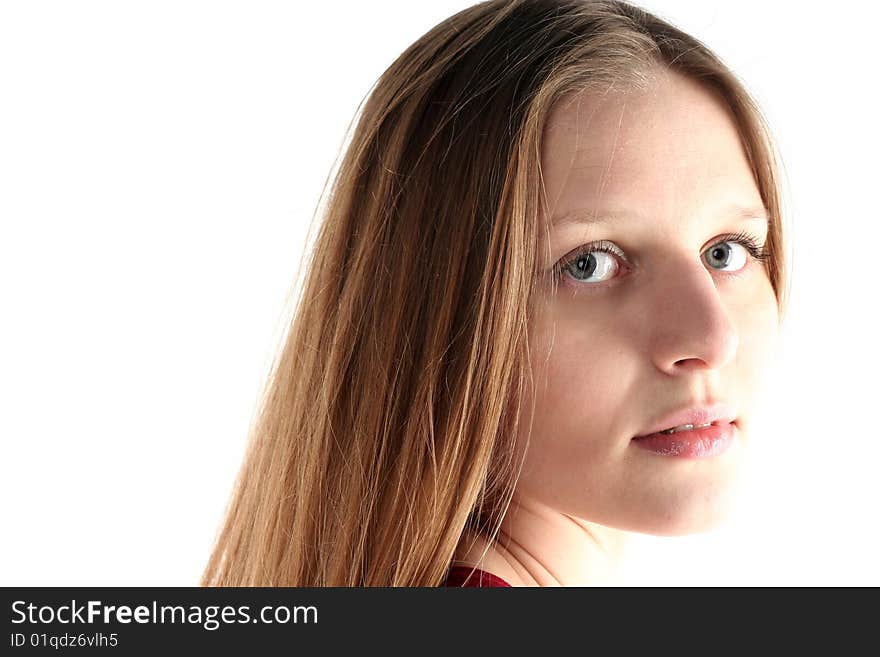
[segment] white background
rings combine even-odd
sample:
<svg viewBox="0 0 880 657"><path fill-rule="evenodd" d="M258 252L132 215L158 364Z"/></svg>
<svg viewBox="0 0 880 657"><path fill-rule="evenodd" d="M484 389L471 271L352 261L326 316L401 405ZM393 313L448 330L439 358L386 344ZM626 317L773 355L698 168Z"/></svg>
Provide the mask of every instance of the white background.
<svg viewBox="0 0 880 657"><path fill-rule="evenodd" d="M210 550L241 457L256 398L283 327L285 306L315 206L358 105L382 71L416 38L470 1L150 2L5 2L0 5L0 517L0 585L195 585ZM880 432L876 416L878 359L875 250L880 236L877 196L876 22L880 15L873 2L850 3L843 14L816 2L646 0L642 4L713 47L745 82L768 116L782 152L794 238L793 298L742 504L728 526L711 534L681 538L636 537L632 564L620 581L634 584L879 585Z"/></svg>

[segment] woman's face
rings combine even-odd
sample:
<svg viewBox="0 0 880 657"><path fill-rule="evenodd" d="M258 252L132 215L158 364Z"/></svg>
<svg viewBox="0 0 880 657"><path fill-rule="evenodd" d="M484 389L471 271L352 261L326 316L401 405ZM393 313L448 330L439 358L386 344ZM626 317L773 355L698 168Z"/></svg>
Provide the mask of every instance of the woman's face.
<svg viewBox="0 0 880 657"><path fill-rule="evenodd" d="M549 207L547 234L539 246L542 269L549 278L555 263L568 262L554 293L548 278L539 285L539 308L531 326L532 364L534 370L536 411L531 440L515 498L532 500L579 519L621 529L659 535L683 534L711 529L725 513L749 432L750 406L760 388L760 378L774 348L778 323L776 300L764 265L730 237L745 231L762 247L767 239L766 215L737 130L723 103L690 79L671 72L649 91L627 95L582 95L553 109L545 129L541 162ZM737 415L733 442L721 453L708 459L666 455L644 449L631 440L675 410L715 402L728 403ZM618 252L576 259L575 249L600 240ZM607 215L609 220L588 224L580 218Z"/></svg>

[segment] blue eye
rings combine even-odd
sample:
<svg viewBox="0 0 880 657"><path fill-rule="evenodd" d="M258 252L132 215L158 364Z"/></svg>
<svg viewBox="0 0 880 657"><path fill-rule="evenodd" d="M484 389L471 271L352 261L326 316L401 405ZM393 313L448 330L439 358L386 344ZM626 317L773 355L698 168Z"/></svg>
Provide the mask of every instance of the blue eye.
<svg viewBox="0 0 880 657"><path fill-rule="evenodd" d="M585 250L575 254L573 258L563 263L562 271L568 271L571 277L580 283L589 283L604 282L611 279L620 267L618 258L624 258L623 254L613 244L602 242L590 246Z"/></svg>
<svg viewBox="0 0 880 657"><path fill-rule="evenodd" d="M735 272L745 268L749 256L758 261L769 259L770 254L758 245L757 238L745 232L741 232L734 235L727 235L723 237L706 251L706 263L720 271ZM739 253L730 249L727 245L733 245L735 243L739 248ZM713 263L721 263L717 269ZM736 266L728 268L731 263Z"/></svg>
<svg viewBox="0 0 880 657"><path fill-rule="evenodd" d="M628 264L625 254L612 242L602 241L579 247L572 256L567 256L554 265L553 272L555 280L570 279L574 285L590 287L613 279L622 266L621 263ZM767 259L771 256L759 246L755 237L745 232L734 234L724 235L704 252L704 262L716 271L734 273L741 270L746 266L749 256L758 261Z"/></svg>
<svg viewBox="0 0 880 657"><path fill-rule="evenodd" d="M743 245L733 241L725 241L712 246L706 253L706 262L711 266L720 270L731 271L737 271L743 268L747 262L748 252ZM736 245L739 249L732 249L732 245ZM720 264L716 267L713 261Z"/></svg>

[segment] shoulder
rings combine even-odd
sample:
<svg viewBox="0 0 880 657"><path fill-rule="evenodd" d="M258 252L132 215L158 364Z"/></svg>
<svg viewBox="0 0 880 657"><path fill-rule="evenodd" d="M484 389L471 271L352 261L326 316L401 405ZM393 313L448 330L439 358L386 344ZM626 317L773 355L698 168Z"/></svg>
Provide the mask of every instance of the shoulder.
<svg viewBox="0 0 880 657"><path fill-rule="evenodd" d="M513 586L499 576L489 572L469 566L457 565L459 566L452 566L442 586L463 587L511 587Z"/></svg>
<svg viewBox="0 0 880 657"><path fill-rule="evenodd" d="M484 573L484 581L496 578L505 583L501 585L511 587L523 585L521 576L498 548L486 540L481 534L466 531L462 536L453 558L450 575L456 568L460 568L462 573L467 574L476 569L475 575L480 572ZM481 586L478 584L466 584L470 586Z"/></svg>

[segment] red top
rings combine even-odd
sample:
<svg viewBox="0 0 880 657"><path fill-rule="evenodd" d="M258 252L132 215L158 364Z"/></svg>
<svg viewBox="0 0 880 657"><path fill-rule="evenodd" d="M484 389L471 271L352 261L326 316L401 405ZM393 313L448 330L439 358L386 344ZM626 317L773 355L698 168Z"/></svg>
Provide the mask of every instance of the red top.
<svg viewBox="0 0 880 657"><path fill-rule="evenodd" d="M513 587L501 578L488 572L478 569L474 570L471 566L452 566L446 579L441 586L451 587Z"/></svg>

